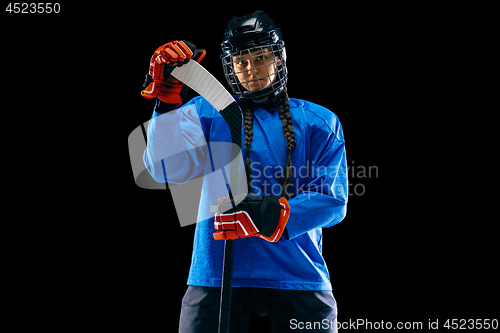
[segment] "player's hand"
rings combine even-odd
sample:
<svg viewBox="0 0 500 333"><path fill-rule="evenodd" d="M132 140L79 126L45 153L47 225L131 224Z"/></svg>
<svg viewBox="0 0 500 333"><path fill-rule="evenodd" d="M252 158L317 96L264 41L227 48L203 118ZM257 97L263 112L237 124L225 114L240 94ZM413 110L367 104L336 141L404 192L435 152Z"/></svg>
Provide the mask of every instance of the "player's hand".
<svg viewBox="0 0 500 333"><path fill-rule="evenodd" d="M234 210L229 198L222 198L218 200L216 204L211 206L211 210L216 213L215 218L214 226L217 231L213 235L215 240L222 240L242 238L256 236L271 242L277 242L280 238L284 231L290 214L290 207L287 201L284 197L278 199L272 196L260 196L253 194L248 194L243 200L236 205Z"/></svg>
<svg viewBox="0 0 500 333"><path fill-rule="evenodd" d="M144 89L140 94L146 98L151 99L157 97L162 101L168 104L172 104L178 106L182 105L182 100L189 88L170 75L175 66L179 67L186 63L192 58L199 63L204 57L207 51L196 49L195 45L187 41L173 41L159 47L154 53L150 61L149 73L147 74Z"/></svg>

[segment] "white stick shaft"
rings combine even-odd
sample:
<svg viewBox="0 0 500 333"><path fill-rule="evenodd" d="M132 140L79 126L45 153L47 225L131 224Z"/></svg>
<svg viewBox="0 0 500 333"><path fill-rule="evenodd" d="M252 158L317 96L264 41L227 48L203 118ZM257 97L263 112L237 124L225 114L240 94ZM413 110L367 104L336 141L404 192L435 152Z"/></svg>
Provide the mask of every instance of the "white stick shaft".
<svg viewBox="0 0 500 333"><path fill-rule="evenodd" d="M188 63L174 69L171 74L173 76L191 88L204 98L219 112L235 101L233 97L215 77L203 67L195 61L191 60Z"/></svg>

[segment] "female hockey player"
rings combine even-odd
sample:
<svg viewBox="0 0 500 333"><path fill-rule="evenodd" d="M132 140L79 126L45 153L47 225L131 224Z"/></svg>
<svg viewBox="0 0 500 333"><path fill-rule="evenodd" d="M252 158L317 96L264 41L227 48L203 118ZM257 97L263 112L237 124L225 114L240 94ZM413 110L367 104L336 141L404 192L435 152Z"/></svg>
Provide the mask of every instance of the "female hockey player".
<svg viewBox="0 0 500 333"><path fill-rule="evenodd" d="M336 332L337 309L327 267L322 255L322 229L340 222L346 214L347 192L346 158L342 127L336 115L323 107L303 100L288 97L286 86L288 75L285 50L281 32L272 19L262 11L242 17L234 17L227 26L222 43L222 63L226 78L244 114L241 149L245 167L249 194L232 211L228 199L216 200L208 182L204 180L199 214L208 211L213 204L216 211L215 218L199 219L196 228L187 290L182 302L179 332L217 332L223 259L223 239L236 239L230 323L231 332L248 332L250 315L268 316L272 332L285 332L309 329L315 332ZM180 107L186 86L169 75L164 66L181 66L190 59L200 62L206 54L187 41L174 41L160 47L153 56L142 96L156 99L155 110L148 129L148 144L144 156L145 163L152 176L160 182L185 183L204 171L207 175L213 167L205 146L212 142L231 142L228 128L220 114L202 97L197 97ZM226 218L227 212L238 215L238 223Z"/></svg>

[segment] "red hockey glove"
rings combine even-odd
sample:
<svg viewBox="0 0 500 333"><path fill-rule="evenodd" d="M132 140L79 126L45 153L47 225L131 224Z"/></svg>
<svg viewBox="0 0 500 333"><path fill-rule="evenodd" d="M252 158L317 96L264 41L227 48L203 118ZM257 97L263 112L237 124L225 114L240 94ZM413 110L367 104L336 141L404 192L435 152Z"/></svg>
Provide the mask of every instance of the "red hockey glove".
<svg viewBox="0 0 500 333"><path fill-rule="evenodd" d="M177 66L181 66L186 63L192 58L199 63L204 57L207 51L203 50L197 50L195 45L186 41L174 41L163 45L158 48L153 55L150 61L150 67L144 85L144 90L140 93L144 97L150 99L157 97L162 101L168 104L172 104L178 106L182 105L182 98L187 93L188 87L170 75L170 72Z"/></svg>
<svg viewBox="0 0 500 333"><path fill-rule="evenodd" d="M270 242L277 242L280 238L284 231L290 214L290 207L287 201L284 197L278 199L272 196L260 196L253 194L248 194L241 202L236 205L234 211L229 198L220 198L215 205L211 205L211 210L216 213L214 225L216 230L219 230L213 234L215 240L222 240L233 239L257 236Z"/></svg>

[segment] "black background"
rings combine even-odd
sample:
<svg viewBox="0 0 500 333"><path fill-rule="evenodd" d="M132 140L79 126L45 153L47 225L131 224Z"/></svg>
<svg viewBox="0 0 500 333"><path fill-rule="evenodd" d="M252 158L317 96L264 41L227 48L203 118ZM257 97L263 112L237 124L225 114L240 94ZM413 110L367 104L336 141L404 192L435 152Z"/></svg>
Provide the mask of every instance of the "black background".
<svg viewBox="0 0 500 333"><path fill-rule="evenodd" d="M7 88L1 93L5 111L4 140L10 168L6 178L16 183L11 190L13 202L20 204L9 240L9 271L23 296L14 301L33 309L44 323L67 327L130 328L136 331L175 331L190 263L194 226L180 227L168 191L143 190L135 185L128 154L127 135L151 116L154 103L139 96L150 57L157 47L172 40L187 39L208 52L202 64L225 85L219 57L221 36L229 19L262 9L282 28L288 56L289 95L323 105L337 114L344 129L348 164L356 168L375 166L379 177L363 178L351 177L350 183L363 185L364 195L350 195L347 216L342 223L324 230L323 253L329 268L341 322L359 319L375 321L422 321L425 328L429 320L492 318L498 314L493 253L493 234L487 232L474 203L475 192L464 187L472 182L466 162L456 162L473 151L452 120L462 99L453 91L455 51L462 49L459 40L467 33L467 20L454 21L454 11L448 8L379 7L290 4L246 6L185 3L157 5L137 4L129 5L63 4L61 14L4 14L2 68ZM265 324L265 319L255 318L252 328ZM52 299L58 305L45 304Z"/></svg>

